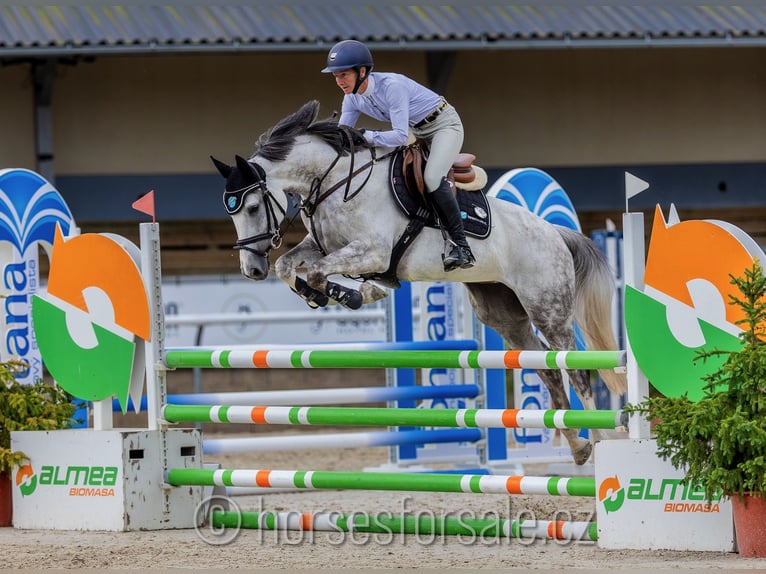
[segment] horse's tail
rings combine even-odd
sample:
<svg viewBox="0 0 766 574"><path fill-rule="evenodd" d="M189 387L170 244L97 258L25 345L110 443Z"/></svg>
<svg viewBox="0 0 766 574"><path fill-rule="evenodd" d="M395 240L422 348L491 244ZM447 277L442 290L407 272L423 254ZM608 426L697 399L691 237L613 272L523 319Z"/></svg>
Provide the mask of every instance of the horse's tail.
<svg viewBox="0 0 766 574"><path fill-rule="evenodd" d="M614 277L607 260L594 242L579 232L561 227L559 231L573 257L576 281L575 320L584 336L589 349L598 350L616 350L617 346L612 323L612 300L615 292ZM612 370L599 371L608 388L614 393L621 394L627 391L626 375L616 373Z"/></svg>

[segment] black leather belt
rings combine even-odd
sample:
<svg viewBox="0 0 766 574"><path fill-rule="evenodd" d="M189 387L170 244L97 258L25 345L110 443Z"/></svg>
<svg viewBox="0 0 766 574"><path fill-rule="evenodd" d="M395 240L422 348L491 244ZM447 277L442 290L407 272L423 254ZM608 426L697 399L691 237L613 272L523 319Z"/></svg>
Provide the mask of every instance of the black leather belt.
<svg viewBox="0 0 766 574"><path fill-rule="evenodd" d="M422 120L414 125L415 128L420 128L434 121L439 115L448 105L446 101L442 100L440 104L436 107L437 108Z"/></svg>

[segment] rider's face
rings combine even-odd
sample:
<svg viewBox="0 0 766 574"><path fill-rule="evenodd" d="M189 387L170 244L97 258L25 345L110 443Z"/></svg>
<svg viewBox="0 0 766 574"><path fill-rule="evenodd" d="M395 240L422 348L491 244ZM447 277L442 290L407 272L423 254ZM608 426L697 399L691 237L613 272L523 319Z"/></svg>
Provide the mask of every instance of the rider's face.
<svg viewBox="0 0 766 574"><path fill-rule="evenodd" d="M333 73L336 83L341 90L346 94L352 93L356 81L357 75L356 71L352 69L348 69L346 70L338 71Z"/></svg>
<svg viewBox="0 0 766 574"><path fill-rule="evenodd" d="M338 86L345 94L349 94L353 92L357 77L357 72L353 68L332 73ZM359 92L363 94L363 89L360 88Z"/></svg>

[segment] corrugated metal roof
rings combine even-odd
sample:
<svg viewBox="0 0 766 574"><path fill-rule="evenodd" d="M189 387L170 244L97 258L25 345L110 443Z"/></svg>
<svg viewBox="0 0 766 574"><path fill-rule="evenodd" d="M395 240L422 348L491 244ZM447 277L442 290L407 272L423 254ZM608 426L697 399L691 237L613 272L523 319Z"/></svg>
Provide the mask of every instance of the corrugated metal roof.
<svg viewBox="0 0 766 574"><path fill-rule="evenodd" d="M324 50L339 39L354 38L373 44L375 48L417 49L498 48L671 45L766 45L766 7L759 5L689 5L669 4L585 6L571 4L551 5L463 5L443 6L357 5L335 6L318 2L289 4L193 5L181 3L159 6L142 4L57 6L11 5L0 6L0 56L117 53L136 51L165 51Z"/></svg>

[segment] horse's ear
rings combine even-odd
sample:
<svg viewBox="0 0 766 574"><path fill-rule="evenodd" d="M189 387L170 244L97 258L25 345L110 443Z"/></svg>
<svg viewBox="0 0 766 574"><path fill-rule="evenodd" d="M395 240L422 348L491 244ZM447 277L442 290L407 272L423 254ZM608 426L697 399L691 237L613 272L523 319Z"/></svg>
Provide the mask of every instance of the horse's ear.
<svg viewBox="0 0 766 574"><path fill-rule="evenodd" d="M212 156L210 156L215 166L219 172L224 178L228 178L231 172L232 167L218 160Z"/></svg>
<svg viewBox="0 0 766 574"><path fill-rule="evenodd" d="M259 175L251 163L246 159L238 155L235 155L236 165L241 175L245 180L250 181L256 181L261 179Z"/></svg>
<svg viewBox="0 0 766 574"><path fill-rule="evenodd" d="M311 116L311 123L315 122L318 116L320 108L320 102L316 99L308 102L306 105L308 109Z"/></svg>

